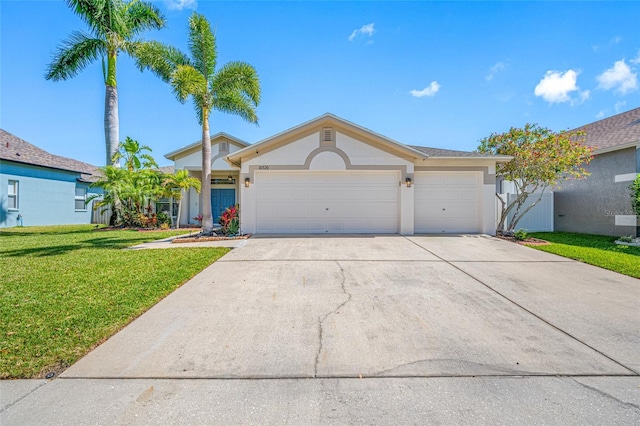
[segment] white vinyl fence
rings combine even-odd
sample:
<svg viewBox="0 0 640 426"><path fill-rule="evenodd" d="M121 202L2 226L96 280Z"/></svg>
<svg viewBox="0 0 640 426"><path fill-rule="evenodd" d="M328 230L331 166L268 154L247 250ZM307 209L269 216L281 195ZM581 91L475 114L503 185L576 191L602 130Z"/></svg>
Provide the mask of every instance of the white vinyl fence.
<svg viewBox="0 0 640 426"><path fill-rule="evenodd" d="M111 212L111 207L109 206L101 207L94 210L93 201L91 205L92 211L92 217L91 224L104 224L108 225L110 220Z"/></svg>
<svg viewBox="0 0 640 426"><path fill-rule="evenodd" d="M542 199L530 210L526 214L516 225L516 230L523 229L529 232L553 232L554 228L553 203L553 192L546 192L542 195ZM508 194L499 194L500 198L505 201L507 205L515 200L518 195L506 193ZM533 193L527 199L522 209L525 209L538 199L539 194ZM501 203L496 199L497 207L496 211L498 216L497 220L499 221L501 210ZM505 226L507 227L515 212L511 212Z"/></svg>

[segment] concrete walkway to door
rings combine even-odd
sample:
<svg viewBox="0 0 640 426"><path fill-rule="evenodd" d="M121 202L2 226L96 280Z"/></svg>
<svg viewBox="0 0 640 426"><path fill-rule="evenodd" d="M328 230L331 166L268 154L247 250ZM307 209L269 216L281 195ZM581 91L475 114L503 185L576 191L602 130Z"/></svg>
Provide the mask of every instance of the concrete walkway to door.
<svg viewBox="0 0 640 426"><path fill-rule="evenodd" d="M6 382L1 383L2 395L16 395L8 404L3 396L1 424L37 423L37 409L48 409L48 423L155 423L292 423L296 424L499 423L640 423L640 281L591 266L485 236L415 236L273 237L252 238L218 261L66 371L60 378L27 391L9 393Z"/></svg>

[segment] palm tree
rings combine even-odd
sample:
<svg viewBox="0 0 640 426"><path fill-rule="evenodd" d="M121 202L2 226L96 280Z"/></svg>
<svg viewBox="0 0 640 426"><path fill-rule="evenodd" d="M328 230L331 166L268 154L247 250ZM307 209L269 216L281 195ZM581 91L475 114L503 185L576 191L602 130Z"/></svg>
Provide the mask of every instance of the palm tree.
<svg viewBox="0 0 640 426"><path fill-rule="evenodd" d="M145 30L164 28L165 20L158 8L149 2L136 0L67 0L67 5L90 27L90 34L76 30L57 48L46 71L45 78L52 81L66 80L75 76L93 62L101 57L105 88L105 105L104 118L106 153L106 164L111 166L113 156L118 150L119 134L118 99L116 77L116 62L118 54L123 52L133 57L136 49L142 42L133 38Z"/></svg>
<svg viewBox="0 0 640 426"><path fill-rule="evenodd" d="M150 147L145 145L140 146L139 142L127 136L125 142L121 143L117 151L112 158L113 164L118 163L120 159L124 159L124 164L127 169L131 171L143 168L157 168L158 166L151 154L143 153L143 151L152 151Z"/></svg>
<svg viewBox="0 0 640 426"><path fill-rule="evenodd" d="M173 91L179 101L184 103L190 96L193 100L199 122L202 127L202 154L203 234L210 234L213 230L213 221L211 205L211 152L209 123L210 113L213 109L223 112L237 115L249 122L256 123L258 119L255 110L260 100L260 86L257 73L253 66L244 62L229 62L216 71L217 49L215 35L211 30L210 25L205 17L194 12L189 20L189 46L190 57L173 47L156 42L150 42L139 46L135 56L140 70L149 69L172 86Z"/></svg>
<svg viewBox="0 0 640 426"><path fill-rule="evenodd" d="M176 228L178 228L181 214L181 209L184 192L192 188L194 188L199 194L201 187L201 181L189 175L188 170L179 170L173 175L167 175L163 182L163 186L169 190L169 194L178 201L178 207Z"/></svg>

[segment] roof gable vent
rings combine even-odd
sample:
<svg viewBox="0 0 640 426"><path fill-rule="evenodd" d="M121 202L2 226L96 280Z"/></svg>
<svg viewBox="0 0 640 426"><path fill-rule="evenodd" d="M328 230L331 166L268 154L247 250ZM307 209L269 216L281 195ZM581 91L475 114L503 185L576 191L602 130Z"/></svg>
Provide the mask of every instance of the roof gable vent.
<svg viewBox="0 0 640 426"><path fill-rule="evenodd" d="M335 146L335 132L333 128L329 127L324 127L326 128L322 128L322 130L320 134L320 141L322 146Z"/></svg>
<svg viewBox="0 0 640 426"><path fill-rule="evenodd" d="M221 153L225 153L229 151L228 141L221 141L219 144L219 152Z"/></svg>

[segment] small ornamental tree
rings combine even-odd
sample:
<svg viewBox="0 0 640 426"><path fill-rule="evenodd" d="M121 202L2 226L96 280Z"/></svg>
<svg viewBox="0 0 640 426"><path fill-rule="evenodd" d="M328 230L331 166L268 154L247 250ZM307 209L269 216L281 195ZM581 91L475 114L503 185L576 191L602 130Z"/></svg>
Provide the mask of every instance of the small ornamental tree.
<svg viewBox="0 0 640 426"><path fill-rule="evenodd" d="M640 173L629 187L631 189L632 207L636 215L640 216Z"/></svg>
<svg viewBox="0 0 640 426"><path fill-rule="evenodd" d="M592 159L592 149L584 144L586 134L582 131L562 131L557 133L536 124L527 124L522 128L512 128L507 132L500 134L495 133L481 140L478 148L478 152L514 157L509 163L498 163L496 173L515 184L517 198L507 205L498 195L502 207L500 219L497 228L498 233L512 233L523 216L540 201L545 190L562 180L586 178L589 174L585 167ZM538 191L535 201L524 207L528 197ZM511 214L512 218L505 230L505 221Z"/></svg>

